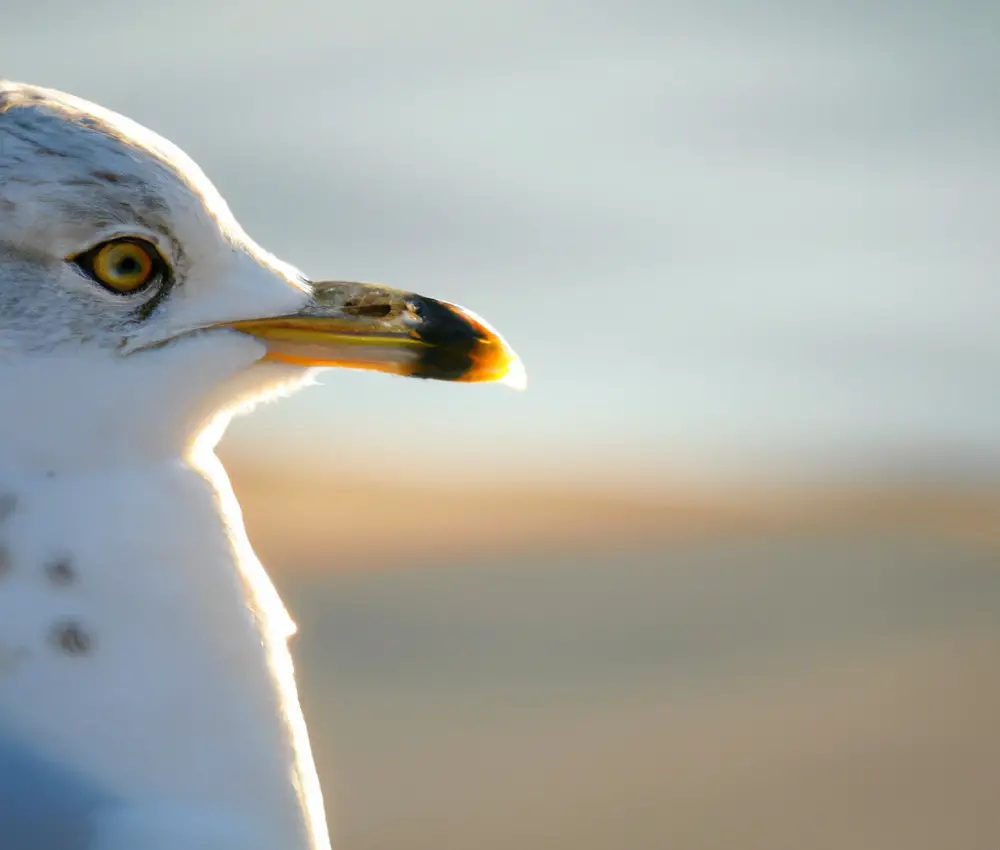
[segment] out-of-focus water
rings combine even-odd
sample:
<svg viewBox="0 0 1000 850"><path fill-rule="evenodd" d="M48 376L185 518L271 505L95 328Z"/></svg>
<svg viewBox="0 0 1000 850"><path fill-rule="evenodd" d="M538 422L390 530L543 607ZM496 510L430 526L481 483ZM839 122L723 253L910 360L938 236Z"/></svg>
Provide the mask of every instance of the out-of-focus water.
<svg viewBox="0 0 1000 850"><path fill-rule="evenodd" d="M753 534L629 552L445 565L413 572L277 574L292 611L304 626L294 645L305 704L334 826L344 848L541 847L605 850L615 846L800 850L815 846L926 850L947 846L988 850L1000 840L1000 820L988 800L1000 777L995 719L1000 700L995 654L1000 650L1000 583L995 550L947 540L885 534L769 536Z"/></svg>
<svg viewBox="0 0 1000 850"><path fill-rule="evenodd" d="M84 5L46 0L5 8L0 45L4 74L77 92L121 110L171 137L204 164L253 236L315 276L376 278L466 303L503 329L527 362L531 383L528 394L393 382L366 375L331 375L325 389L262 412L235 432L258 445L281 425L322 446L327 435L405 440L503 464L511 453L533 450L540 464L562 452L612 460L626 448L655 459L800 468L884 465L977 469L996 466L1000 407L996 215L1000 184L998 6L974 2L842 4L646 2L368 2L361 4L180 2L164 7L103 0Z"/></svg>

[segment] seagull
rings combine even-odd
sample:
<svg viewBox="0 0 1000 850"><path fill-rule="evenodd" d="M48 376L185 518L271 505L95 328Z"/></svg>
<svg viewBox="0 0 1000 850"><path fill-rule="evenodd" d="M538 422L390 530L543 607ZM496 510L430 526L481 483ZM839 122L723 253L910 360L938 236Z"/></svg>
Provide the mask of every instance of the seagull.
<svg viewBox="0 0 1000 850"><path fill-rule="evenodd" d="M288 395L325 367L368 369L411 377L462 382L500 381L523 387L524 367L503 338L476 314L455 305L384 285L313 280L252 242L198 166L173 144L123 116L66 93L0 80L0 812L0 849L11 850L322 850L331 845L287 642L295 627L247 539L237 501L214 449L231 418L264 398Z"/></svg>

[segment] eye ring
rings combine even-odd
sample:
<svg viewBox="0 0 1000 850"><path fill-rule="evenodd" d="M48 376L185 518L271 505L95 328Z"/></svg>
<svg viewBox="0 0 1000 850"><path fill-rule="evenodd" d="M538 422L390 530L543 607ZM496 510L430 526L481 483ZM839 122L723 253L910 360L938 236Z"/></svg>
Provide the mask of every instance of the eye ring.
<svg viewBox="0 0 1000 850"><path fill-rule="evenodd" d="M147 288L153 282L166 276L167 266L157 248L146 240L134 237L122 237L100 243L72 260L86 275L107 289L117 294L132 295Z"/></svg>

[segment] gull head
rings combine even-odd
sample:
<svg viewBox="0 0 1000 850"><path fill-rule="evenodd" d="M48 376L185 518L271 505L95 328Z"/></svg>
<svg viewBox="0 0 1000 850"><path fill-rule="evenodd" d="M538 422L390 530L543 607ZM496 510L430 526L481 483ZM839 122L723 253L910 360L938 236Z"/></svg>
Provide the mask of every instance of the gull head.
<svg viewBox="0 0 1000 850"><path fill-rule="evenodd" d="M310 280L254 243L237 223L222 197L195 163L174 145L130 120L86 101L52 90L0 80L0 387L7 409L16 408L0 436L24 451L54 452L70 428L89 444L91 456L106 459L107 452L158 451L190 447L199 433L215 441L232 411L261 397L300 386L317 366L369 369L405 376L463 382L501 381L517 387L525 383L521 363L498 333L472 312L441 300L377 284Z"/></svg>

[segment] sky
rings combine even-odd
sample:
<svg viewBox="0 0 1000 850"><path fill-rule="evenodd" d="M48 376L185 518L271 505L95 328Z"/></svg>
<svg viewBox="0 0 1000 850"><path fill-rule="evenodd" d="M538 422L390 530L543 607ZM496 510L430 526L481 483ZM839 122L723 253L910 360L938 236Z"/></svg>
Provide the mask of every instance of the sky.
<svg viewBox="0 0 1000 850"><path fill-rule="evenodd" d="M6 9L0 36L0 74L73 92L124 113L175 141L200 163L254 239L314 277L375 280L461 303L487 318L521 354L529 374L529 391L424 383L362 373L324 372L321 386L237 422L229 439L249 451L265 446L397 467L450 459L456 467L628 466L647 470L760 468L792 474L880 469L995 475L1000 469L999 211L1000 207L999 7L985 2L783 3L583 0L306 2L176 2L167 14L157 5L38 0Z"/></svg>

